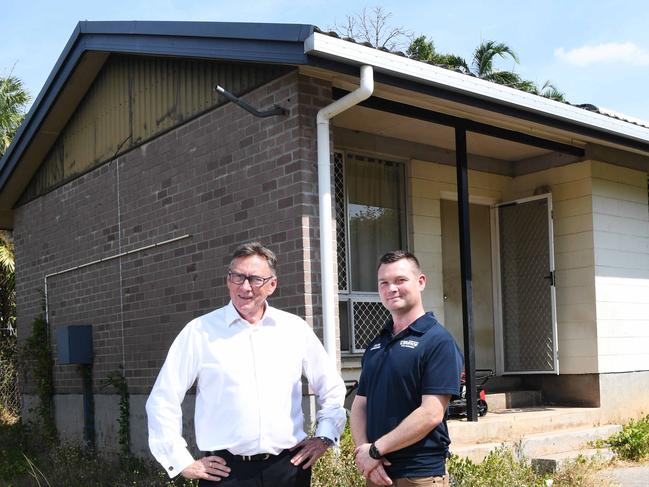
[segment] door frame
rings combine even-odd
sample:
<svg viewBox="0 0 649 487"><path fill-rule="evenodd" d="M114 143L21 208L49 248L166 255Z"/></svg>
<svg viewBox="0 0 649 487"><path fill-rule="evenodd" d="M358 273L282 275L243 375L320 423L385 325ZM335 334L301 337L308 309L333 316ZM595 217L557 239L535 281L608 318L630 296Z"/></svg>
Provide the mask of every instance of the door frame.
<svg viewBox="0 0 649 487"><path fill-rule="evenodd" d="M504 202L493 205L491 209L492 253L493 298L496 365L496 375L506 375L559 374L558 328L557 323L556 300L556 274L554 254L553 207L551 192ZM549 245L549 263L551 275L553 276L550 287L553 344L554 348L553 353L553 371L522 371L506 372L504 365L504 341L502 309L502 298L500 256L500 240L498 212L499 207L507 205L523 203L539 199L547 199L548 213L547 217Z"/></svg>

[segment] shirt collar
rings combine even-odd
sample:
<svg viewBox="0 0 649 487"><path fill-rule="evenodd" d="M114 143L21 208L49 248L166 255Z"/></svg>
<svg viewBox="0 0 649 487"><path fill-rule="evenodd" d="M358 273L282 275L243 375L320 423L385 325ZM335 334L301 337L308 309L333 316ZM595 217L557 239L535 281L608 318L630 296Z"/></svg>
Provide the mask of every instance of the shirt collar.
<svg viewBox="0 0 649 487"><path fill-rule="evenodd" d="M238 312L231 300L225 308L225 322L228 327L238 322L245 324L250 324L245 320L244 320ZM259 323L261 325L275 325L277 322L277 310L271 306L270 306L266 300L265 305L265 311L263 316Z"/></svg>
<svg viewBox="0 0 649 487"><path fill-rule="evenodd" d="M414 333L418 335L422 335L432 327L438 321L434 318L434 314L431 312L427 312L412 323L405 329L410 331L408 332ZM393 320L389 319L385 324L380 333L382 335L386 334L391 336L393 328Z"/></svg>

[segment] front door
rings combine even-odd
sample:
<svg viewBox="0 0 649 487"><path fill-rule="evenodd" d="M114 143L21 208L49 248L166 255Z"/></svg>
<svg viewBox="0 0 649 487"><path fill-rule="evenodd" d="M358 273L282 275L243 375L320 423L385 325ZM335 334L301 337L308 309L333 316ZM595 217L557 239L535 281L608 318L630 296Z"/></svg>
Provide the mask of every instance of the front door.
<svg viewBox="0 0 649 487"><path fill-rule="evenodd" d="M490 206L470 203L470 223L473 301L475 366L479 368L495 369L492 279L492 258ZM453 335L459 345L463 350L463 328L458 216L458 206L456 201L442 199L440 203L441 219L443 270L443 288L444 310L443 324Z"/></svg>
<svg viewBox="0 0 649 487"><path fill-rule="evenodd" d="M559 373L558 358L553 243L552 206L551 195L547 194L500 204L495 207L497 227L496 236L498 240L496 285L499 289L496 305L497 362L499 371L504 374L539 373Z"/></svg>

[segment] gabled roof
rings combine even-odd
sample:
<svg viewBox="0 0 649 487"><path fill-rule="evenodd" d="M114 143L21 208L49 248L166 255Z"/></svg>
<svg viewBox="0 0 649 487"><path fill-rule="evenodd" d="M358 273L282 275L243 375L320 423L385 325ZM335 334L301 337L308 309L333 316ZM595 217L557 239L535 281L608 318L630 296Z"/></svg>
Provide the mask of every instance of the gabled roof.
<svg viewBox="0 0 649 487"><path fill-rule="evenodd" d="M272 63L290 65L310 65L326 70L358 76L358 66L366 64L374 66L376 82L441 98L598 139L649 154L649 128L641 125L482 80L325 34L312 25L203 22L122 21L108 22L84 22L78 24L12 143L0 161L0 227L11 226L11 209L90 86L110 53L196 58L231 61Z"/></svg>
<svg viewBox="0 0 649 487"><path fill-rule="evenodd" d="M304 41L312 34L314 27L309 25L240 23L135 21L95 22L82 21L78 24L10 146L0 161L0 212L11 208L35 171L32 166L23 177L15 178L16 171L26 154L34 166L34 158L42 158L54 141L99 71L109 53L198 58L250 62L290 64L303 64L308 61L303 48ZM30 146L35 149L29 154Z"/></svg>

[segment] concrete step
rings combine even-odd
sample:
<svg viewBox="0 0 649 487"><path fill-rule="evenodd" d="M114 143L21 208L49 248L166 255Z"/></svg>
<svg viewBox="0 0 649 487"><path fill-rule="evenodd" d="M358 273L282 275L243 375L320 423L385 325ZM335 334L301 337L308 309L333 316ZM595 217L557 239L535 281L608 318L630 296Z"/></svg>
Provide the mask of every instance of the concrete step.
<svg viewBox="0 0 649 487"><path fill-rule="evenodd" d="M536 390L518 390L516 391L511 391L495 393L487 393L486 400L490 411L495 411L516 408L527 408L540 406L542 402L541 392Z"/></svg>
<svg viewBox="0 0 649 487"><path fill-rule="evenodd" d="M540 407L539 408L511 409L496 411L491 411L476 422L469 422L464 419L452 419L448 421L448 427L453 446L472 445L486 443L514 442L530 435L560 430L590 427L600 423L601 412L599 408L556 408Z"/></svg>
<svg viewBox="0 0 649 487"><path fill-rule="evenodd" d="M591 448L589 443L596 440L605 439L620 431L622 427L618 425L599 426L565 429L542 433L530 434L520 438L512 438L498 442L489 442L469 444L464 444L454 441L451 445L451 452L459 456L468 458L476 463L481 462L491 450L501 446L512 449L520 456L540 461L540 465L551 464L552 460L558 460L562 458L562 454L566 453L565 458L576 458L579 452L588 452Z"/></svg>
<svg viewBox="0 0 649 487"><path fill-rule="evenodd" d="M604 448L602 449L581 449L547 455L537 458L532 458L531 463L535 470L541 474L552 473L559 471L564 467L580 458L591 460L608 461L613 459L614 453L608 449Z"/></svg>
<svg viewBox="0 0 649 487"><path fill-rule="evenodd" d="M605 425L586 428L579 428L562 430L545 433L531 435L522 439L520 443L520 449L522 454L529 458L539 458L545 455L577 450L586 447L592 441L606 439L622 430L622 425Z"/></svg>

